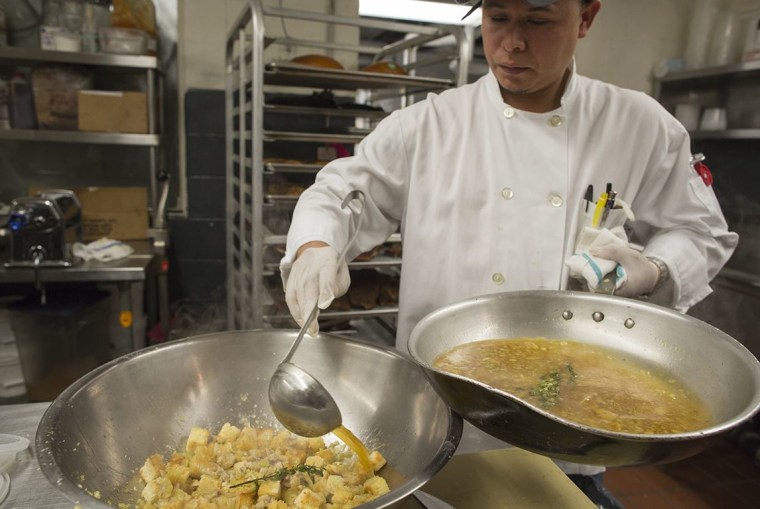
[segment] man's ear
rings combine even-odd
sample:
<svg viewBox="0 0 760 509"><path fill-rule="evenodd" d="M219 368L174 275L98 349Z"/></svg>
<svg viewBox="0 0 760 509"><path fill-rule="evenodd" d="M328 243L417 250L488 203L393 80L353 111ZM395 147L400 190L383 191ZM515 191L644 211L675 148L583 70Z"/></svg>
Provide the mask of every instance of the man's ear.
<svg viewBox="0 0 760 509"><path fill-rule="evenodd" d="M587 35L594 20L601 7L601 3L600 0L593 0L590 4L584 7L581 13L581 20L578 33L578 39L583 38Z"/></svg>

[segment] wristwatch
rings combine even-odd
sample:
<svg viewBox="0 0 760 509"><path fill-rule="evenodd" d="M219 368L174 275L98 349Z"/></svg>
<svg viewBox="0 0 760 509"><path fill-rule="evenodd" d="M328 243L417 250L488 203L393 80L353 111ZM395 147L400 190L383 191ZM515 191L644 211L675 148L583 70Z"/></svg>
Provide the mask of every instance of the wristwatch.
<svg viewBox="0 0 760 509"><path fill-rule="evenodd" d="M655 284L654 289L658 288L664 281L668 279L669 275L669 271L668 267L661 259L653 257L647 257L648 260L655 264L659 272L659 276Z"/></svg>

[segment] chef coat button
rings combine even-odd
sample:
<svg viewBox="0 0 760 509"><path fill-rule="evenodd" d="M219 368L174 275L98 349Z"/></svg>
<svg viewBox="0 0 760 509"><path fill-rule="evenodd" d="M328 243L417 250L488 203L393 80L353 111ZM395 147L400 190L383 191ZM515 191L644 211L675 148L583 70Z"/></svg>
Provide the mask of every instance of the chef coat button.
<svg viewBox="0 0 760 509"><path fill-rule="evenodd" d="M514 109L510 107L507 107L504 111L503 113L506 118L510 119L514 117L516 113Z"/></svg>
<svg viewBox="0 0 760 509"><path fill-rule="evenodd" d="M561 126L562 122L562 118L558 115L553 115L550 120L551 125L555 127Z"/></svg>
<svg viewBox="0 0 760 509"><path fill-rule="evenodd" d="M505 280L504 277L501 273L494 273L492 276L492 281L497 285L503 285Z"/></svg>
<svg viewBox="0 0 760 509"><path fill-rule="evenodd" d="M556 195L554 195L550 197L549 203L554 207L559 207L563 205L563 200L560 196Z"/></svg>
<svg viewBox="0 0 760 509"><path fill-rule="evenodd" d="M509 200L513 198L514 194L513 190L510 188L506 187L501 190L501 194L504 199Z"/></svg>

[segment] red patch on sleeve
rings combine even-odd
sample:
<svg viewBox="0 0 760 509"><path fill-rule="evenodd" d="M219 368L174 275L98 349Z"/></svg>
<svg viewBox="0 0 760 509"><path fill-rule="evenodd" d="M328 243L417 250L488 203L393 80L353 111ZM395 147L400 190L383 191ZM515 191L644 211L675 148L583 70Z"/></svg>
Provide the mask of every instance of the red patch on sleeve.
<svg viewBox="0 0 760 509"><path fill-rule="evenodd" d="M695 171L699 174L706 186L711 186L714 180L711 172L707 165L702 162L696 162L694 166Z"/></svg>

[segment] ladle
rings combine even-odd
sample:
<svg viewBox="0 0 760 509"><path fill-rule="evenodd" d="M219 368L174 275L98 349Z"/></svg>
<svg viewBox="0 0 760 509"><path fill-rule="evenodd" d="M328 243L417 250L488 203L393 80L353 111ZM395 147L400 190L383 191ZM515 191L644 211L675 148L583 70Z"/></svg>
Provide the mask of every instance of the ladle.
<svg viewBox="0 0 760 509"><path fill-rule="evenodd" d="M290 361L306 332L318 315L319 308L317 302L302 325L296 338L288 353L273 374L269 386L269 401L273 413L284 427L295 434L306 437L315 437L325 435L342 425L342 417L339 409L333 398L321 383L308 373ZM360 230L364 204L364 195L361 191L353 190L344 199L340 208L345 208L353 199L359 199L362 205L354 234L346 244L339 255L337 265L342 263L348 250L355 240Z"/></svg>

